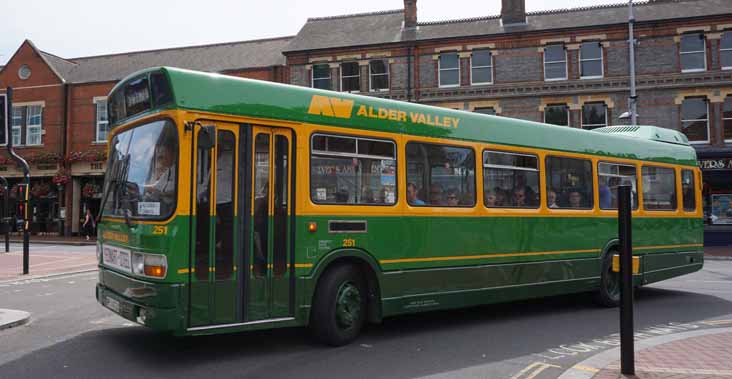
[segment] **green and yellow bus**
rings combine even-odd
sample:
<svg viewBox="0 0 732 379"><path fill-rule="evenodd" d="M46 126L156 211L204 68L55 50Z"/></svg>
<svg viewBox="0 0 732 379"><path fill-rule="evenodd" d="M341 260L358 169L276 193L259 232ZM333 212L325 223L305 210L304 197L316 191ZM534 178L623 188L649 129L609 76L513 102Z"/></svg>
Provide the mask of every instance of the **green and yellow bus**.
<svg viewBox="0 0 732 379"><path fill-rule="evenodd" d="M649 126L607 127L590 131L375 98L165 67L139 71L118 83L108 97L110 126L109 151L101 220L98 229L99 280L96 290L98 302L127 319L158 330L190 335L309 325L318 339L335 346L354 340L364 324L395 315L571 293L595 291L602 305L617 306L619 294L618 276L611 269L612 255L618 251L616 186L632 185L634 251L640 263L634 282L639 286L699 270L704 263L700 178L695 153L681 132Z"/></svg>

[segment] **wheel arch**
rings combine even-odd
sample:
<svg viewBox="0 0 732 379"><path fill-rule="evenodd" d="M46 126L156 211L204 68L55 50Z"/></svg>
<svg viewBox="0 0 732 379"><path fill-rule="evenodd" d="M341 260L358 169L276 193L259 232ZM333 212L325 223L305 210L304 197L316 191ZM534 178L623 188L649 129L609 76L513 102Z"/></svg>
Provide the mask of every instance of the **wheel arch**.
<svg viewBox="0 0 732 379"><path fill-rule="evenodd" d="M363 250L355 248L339 248L328 253L323 257L316 264L309 278L313 284L310 299L310 303L312 304L320 280L325 272L336 266L344 264L350 264L356 266L366 280L368 294L367 295L368 312L367 317L368 322L376 323L380 322L382 317L381 304L381 268L376 259L370 254Z"/></svg>

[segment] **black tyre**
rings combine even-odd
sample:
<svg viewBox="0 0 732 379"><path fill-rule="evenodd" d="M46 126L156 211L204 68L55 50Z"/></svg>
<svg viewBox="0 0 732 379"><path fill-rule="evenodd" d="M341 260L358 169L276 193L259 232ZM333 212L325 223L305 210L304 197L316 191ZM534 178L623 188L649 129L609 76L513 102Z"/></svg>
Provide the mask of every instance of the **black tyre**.
<svg viewBox="0 0 732 379"><path fill-rule="evenodd" d="M619 253L615 250L612 250L603 256L601 268L602 269L601 273L600 288L598 291L596 298L598 303L606 307L617 307L620 303L620 293L621 287L620 278L620 274L612 271L612 256Z"/></svg>
<svg viewBox="0 0 732 379"><path fill-rule="evenodd" d="M333 346L341 346L349 343L357 337L365 323L367 303L367 295L365 282L358 269L351 265L339 265L328 270L321 278L318 283L312 306L309 325L314 337L323 343Z"/></svg>

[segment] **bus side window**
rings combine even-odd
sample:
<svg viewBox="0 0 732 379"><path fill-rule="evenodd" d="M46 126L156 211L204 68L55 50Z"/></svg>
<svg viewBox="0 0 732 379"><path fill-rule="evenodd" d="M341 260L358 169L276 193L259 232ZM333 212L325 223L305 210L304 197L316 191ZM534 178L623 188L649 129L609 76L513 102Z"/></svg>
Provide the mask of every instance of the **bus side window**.
<svg viewBox="0 0 732 379"><path fill-rule="evenodd" d="M392 205L396 203L396 145L392 141L358 137L314 134L311 139L310 171L311 179L310 195L313 202L319 204L368 205Z"/></svg>
<svg viewBox="0 0 732 379"><path fill-rule="evenodd" d="M677 206L676 201L676 191L675 172L673 168L643 166L642 170L643 190L643 208L646 210L676 210Z"/></svg>
<svg viewBox="0 0 732 379"><path fill-rule="evenodd" d="M636 166L604 162L598 162L599 203L600 209L618 209L617 194L617 187L621 185L627 185L631 186L631 193L632 209L638 209L637 182Z"/></svg>
<svg viewBox="0 0 732 379"><path fill-rule="evenodd" d="M682 172L682 178L681 176L683 207L684 211L693 211L696 209L695 198L695 186L694 173L692 170L684 169Z"/></svg>
<svg viewBox="0 0 732 379"><path fill-rule="evenodd" d="M407 181L407 194L409 206L475 207L475 154L473 149L469 148L409 142L406 147Z"/></svg>
<svg viewBox="0 0 732 379"><path fill-rule="evenodd" d="M538 208L540 203L539 176L538 158L534 155L491 151L485 150L483 154L484 180L484 201L486 207Z"/></svg>
<svg viewBox="0 0 732 379"><path fill-rule="evenodd" d="M546 158L547 182L547 205L550 208L569 209L589 209L593 208L593 192L592 165L591 160L550 156ZM557 199L553 203L551 202L553 197Z"/></svg>

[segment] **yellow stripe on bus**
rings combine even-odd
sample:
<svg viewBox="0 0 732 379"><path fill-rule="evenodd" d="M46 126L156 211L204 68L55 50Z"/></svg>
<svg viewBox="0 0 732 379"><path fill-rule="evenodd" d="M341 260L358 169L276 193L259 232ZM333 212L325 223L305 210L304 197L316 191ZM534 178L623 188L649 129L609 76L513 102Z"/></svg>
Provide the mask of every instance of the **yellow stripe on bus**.
<svg viewBox="0 0 732 379"><path fill-rule="evenodd" d="M394 259L380 260L379 262L383 264L420 262L441 261L464 260L489 259L493 258L508 257L530 256L545 255L571 254L586 253L599 253L601 249L588 249L584 250L574 250L558 251L536 252L514 253L487 254L464 256L435 257L419 258L410 258Z"/></svg>
<svg viewBox="0 0 732 379"><path fill-rule="evenodd" d="M672 248L693 247L702 247L705 245L701 244L683 244L681 245L665 245L649 246L645 246L633 247L634 250L642 250L661 249Z"/></svg>

